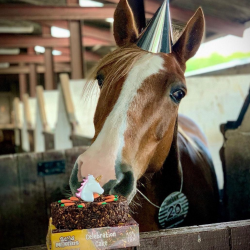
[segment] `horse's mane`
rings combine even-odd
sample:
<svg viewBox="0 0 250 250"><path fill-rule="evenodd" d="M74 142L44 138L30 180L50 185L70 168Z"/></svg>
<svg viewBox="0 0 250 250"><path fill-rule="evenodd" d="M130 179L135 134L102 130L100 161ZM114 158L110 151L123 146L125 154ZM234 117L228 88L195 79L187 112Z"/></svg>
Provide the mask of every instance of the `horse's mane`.
<svg viewBox="0 0 250 250"><path fill-rule="evenodd" d="M107 66L112 65L114 67L110 67L108 72L106 73L105 78L105 84L111 85L113 83L117 82L122 78L127 75L137 61L144 55L150 53L147 51L145 51L141 49L135 45L131 45L126 47L121 47L116 49L102 58L96 66L91 72L89 76L87 77L87 81L84 88L83 92L91 92L94 88L96 83L95 82L97 76L99 72Z"/></svg>
<svg viewBox="0 0 250 250"><path fill-rule="evenodd" d="M181 126L178 126L178 131L189 143L194 150L197 155L200 159L202 159L201 155L201 151L200 149L191 137L189 136L188 135L182 128Z"/></svg>

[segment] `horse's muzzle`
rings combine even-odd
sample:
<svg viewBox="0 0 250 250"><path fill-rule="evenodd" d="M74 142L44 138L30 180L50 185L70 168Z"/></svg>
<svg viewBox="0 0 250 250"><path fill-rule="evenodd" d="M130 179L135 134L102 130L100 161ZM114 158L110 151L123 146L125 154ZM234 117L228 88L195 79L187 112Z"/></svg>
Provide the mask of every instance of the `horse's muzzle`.
<svg viewBox="0 0 250 250"><path fill-rule="evenodd" d="M131 201L135 193L135 187L136 185L134 175L132 171L130 166L124 165L119 166L119 167L121 171L118 171L117 178L118 176L117 180L112 180L105 184L103 187L105 191L105 193L107 193L115 195L121 195L125 197L127 197L129 202Z"/></svg>

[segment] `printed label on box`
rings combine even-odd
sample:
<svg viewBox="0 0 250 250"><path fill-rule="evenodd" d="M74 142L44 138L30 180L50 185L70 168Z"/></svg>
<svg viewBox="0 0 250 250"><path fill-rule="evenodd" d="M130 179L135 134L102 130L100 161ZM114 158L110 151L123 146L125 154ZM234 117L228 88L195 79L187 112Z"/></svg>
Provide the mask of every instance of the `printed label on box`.
<svg viewBox="0 0 250 250"><path fill-rule="evenodd" d="M119 248L123 248L135 246L139 246L139 228L137 224L127 226L109 227L92 229L76 230L71 231L67 232L57 232L56 228L50 223L47 239L47 248L50 250L60 250L58 249L67 250L99 250Z"/></svg>

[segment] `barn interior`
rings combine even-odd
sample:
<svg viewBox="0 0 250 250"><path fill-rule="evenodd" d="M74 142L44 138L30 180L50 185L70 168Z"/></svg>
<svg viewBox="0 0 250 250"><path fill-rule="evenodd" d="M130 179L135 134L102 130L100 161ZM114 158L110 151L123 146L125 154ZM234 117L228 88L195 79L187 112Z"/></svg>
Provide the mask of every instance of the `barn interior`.
<svg viewBox="0 0 250 250"><path fill-rule="evenodd" d="M3 202L8 196L12 197L0 206L0 228L5 230L0 233L3 237L2 249L44 244L49 214L49 204L60 197L67 187L70 172L77 156L89 146L94 135L93 118L99 93L97 88L87 102L84 95L85 80L95 66L103 57L116 48L113 32L113 16L118 0L0 0L0 167L1 171L0 180L4 187L0 193ZM194 0L170 0L170 9L175 43L181 35L187 22L200 5L203 9L206 22L203 45L225 37L234 37L245 40L247 56L223 64L186 72L188 95L180 106L179 113L187 115L197 122L206 135L214 164L221 193L225 200L223 217L225 221L250 219L250 190L249 186L250 180L250 125L250 10L248 1L244 0ZM134 13L137 27L141 32L164 0L128 0ZM37 168L38 164L47 162L51 170L57 165L57 170L48 174ZM11 229L8 224L18 223L18 228ZM25 230L28 216L30 220L29 230ZM42 211L38 209L40 203L45 204ZM17 239L9 243L13 236ZM247 229L250 233L250 222Z"/></svg>

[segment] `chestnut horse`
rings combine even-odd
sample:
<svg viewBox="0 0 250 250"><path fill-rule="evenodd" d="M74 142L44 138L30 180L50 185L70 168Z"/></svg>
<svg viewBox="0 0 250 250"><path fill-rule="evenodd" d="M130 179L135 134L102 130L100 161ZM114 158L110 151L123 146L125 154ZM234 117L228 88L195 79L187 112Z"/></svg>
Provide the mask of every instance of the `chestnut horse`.
<svg viewBox="0 0 250 250"><path fill-rule="evenodd" d="M182 98L188 93L184 75L186 61L195 55L200 45L204 30L204 16L200 7L187 24L182 34L172 48L172 53L150 53L139 48L135 44L139 36L136 27L133 14L126 0L120 0L114 15L114 35L118 48L103 58L97 66L93 74L92 86L97 78L100 89L100 95L94 118L95 134L92 145L79 157L72 171L70 182L71 192L75 193L83 178L89 174L103 175L105 193L122 195L127 197L132 211L132 215L139 224L141 231L159 230L158 216L159 208L166 197L173 192L179 191L183 184L182 192L187 196L189 204L189 212L182 225L192 225L216 222L219 202L217 182L211 158L208 152L206 139L196 124L186 117L178 115L178 108Z"/></svg>

